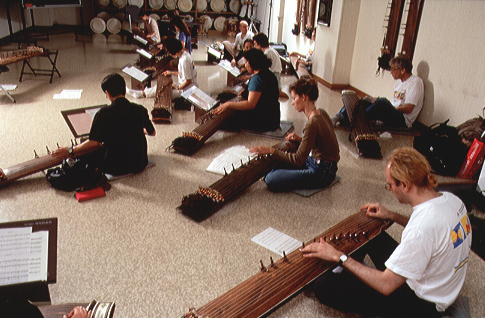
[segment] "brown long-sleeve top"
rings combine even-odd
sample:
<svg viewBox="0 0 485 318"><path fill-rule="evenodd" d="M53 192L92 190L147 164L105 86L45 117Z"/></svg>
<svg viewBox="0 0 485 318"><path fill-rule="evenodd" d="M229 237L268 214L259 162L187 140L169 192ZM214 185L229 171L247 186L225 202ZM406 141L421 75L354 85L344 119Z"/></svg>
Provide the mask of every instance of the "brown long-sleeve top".
<svg viewBox="0 0 485 318"><path fill-rule="evenodd" d="M323 160L338 162L340 158L339 153L339 147L332 122L329 116L325 110L319 109L321 114L312 116L308 121L303 130L303 137L296 153L286 153L280 150L274 150L273 157L277 160L284 161L297 166L301 166L306 160L311 152L313 158Z"/></svg>

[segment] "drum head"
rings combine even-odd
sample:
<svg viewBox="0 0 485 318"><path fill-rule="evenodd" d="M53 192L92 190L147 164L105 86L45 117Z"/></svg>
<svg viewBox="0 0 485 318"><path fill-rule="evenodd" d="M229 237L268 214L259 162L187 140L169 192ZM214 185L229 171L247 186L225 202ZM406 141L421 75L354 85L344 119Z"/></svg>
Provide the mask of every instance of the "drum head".
<svg viewBox="0 0 485 318"><path fill-rule="evenodd" d="M179 9L183 12L189 12L191 9L193 5L192 1L190 0L178 0L178 5Z"/></svg>
<svg viewBox="0 0 485 318"><path fill-rule="evenodd" d="M110 1L108 0L97 0L97 3L102 7L106 7L108 6Z"/></svg>
<svg viewBox="0 0 485 318"><path fill-rule="evenodd" d="M127 4L127 0L113 0L113 4L118 8L120 9L124 8Z"/></svg>
<svg viewBox="0 0 485 318"><path fill-rule="evenodd" d="M197 0L197 11L201 12L202 11L206 10L207 6L207 0Z"/></svg>
<svg viewBox="0 0 485 318"><path fill-rule="evenodd" d="M110 19L110 15L106 12L102 12L98 13L97 17L102 19L106 22Z"/></svg>
<svg viewBox="0 0 485 318"><path fill-rule="evenodd" d="M235 13L239 13L240 7L240 1L238 0L231 0L229 6L230 10Z"/></svg>
<svg viewBox="0 0 485 318"><path fill-rule="evenodd" d="M160 16L158 14L154 13L153 13L149 15L153 20L158 21L160 20Z"/></svg>
<svg viewBox="0 0 485 318"><path fill-rule="evenodd" d="M176 0L164 0L164 4L167 9L170 10L175 10L176 8Z"/></svg>
<svg viewBox="0 0 485 318"><path fill-rule="evenodd" d="M224 0L211 0L210 6L214 12L219 12L223 10L225 5Z"/></svg>
<svg viewBox="0 0 485 318"><path fill-rule="evenodd" d="M100 18L96 17L92 19L90 23L91 30L95 33L99 34L104 32L106 29L106 24L104 20Z"/></svg>
<svg viewBox="0 0 485 318"><path fill-rule="evenodd" d="M128 2L130 5L134 5L139 7L140 9L143 5L144 3L144 0L128 0Z"/></svg>
<svg viewBox="0 0 485 318"><path fill-rule="evenodd" d="M154 9L158 10L158 9L162 8L163 4L163 0L149 0L149 4L152 9Z"/></svg>
<svg viewBox="0 0 485 318"><path fill-rule="evenodd" d="M216 18L214 22L214 28L218 31L223 32L225 28L226 17L220 16Z"/></svg>
<svg viewBox="0 0 485 318"><path fill-rule="evenodd" d="M112 18L107 21L106 26L109 32L113 34L119 33L121 29L121 23L118 19L114 18Z"/></svg>

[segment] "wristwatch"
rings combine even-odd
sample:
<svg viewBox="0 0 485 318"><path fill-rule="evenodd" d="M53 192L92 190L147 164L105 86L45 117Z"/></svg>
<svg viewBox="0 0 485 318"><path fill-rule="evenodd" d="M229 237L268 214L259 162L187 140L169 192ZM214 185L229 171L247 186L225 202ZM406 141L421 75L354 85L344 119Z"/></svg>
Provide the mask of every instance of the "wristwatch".
<svg viewBox="0 0 485 318"><path fill-rule="evenodd" d="M341 254L338 264L340 266L342 266L344 262L346 262L348 258L347 255L343 254L342 256Z"/></svg>
<svg viewBox="0 0 485 318"><path fill-rule="evenodd" d="M68 149L68 153L71 157L74 153L73 150L73 147L69 147Z"/></svg>

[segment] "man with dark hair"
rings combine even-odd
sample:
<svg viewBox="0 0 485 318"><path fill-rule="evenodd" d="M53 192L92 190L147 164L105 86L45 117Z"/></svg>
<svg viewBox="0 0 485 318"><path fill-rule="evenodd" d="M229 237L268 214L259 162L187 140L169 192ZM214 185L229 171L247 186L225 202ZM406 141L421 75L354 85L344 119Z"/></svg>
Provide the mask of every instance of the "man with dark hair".
<svg viewBox="0 0 485 318"><path fill-rule="evenodd" d="M338 263L343 269L341 273L328 272L315 281L313 288L315 295L320 302L337 309L360 314L368 317L442 317L444 312L457 298L465 280L472 239L471 226L465 206L459 198L448 192L438 192L434 190L438 183L436 178L430 172L430 167L425 157L411 147L403 147L395 150L389 157L385 172L386 189L391 192L401 204L409 204L413 209L410 217L389 211L379 203L368 203L361 206L361 210L371 217L392 221L404 227L400 244L396 242L384 231L350 256L346 255L322 239L301 249L304 257L316 257L328 261ZM361 262L367 252L374 263L375 268L366 265Z"/></svg>
<svg viewBox="0 0 485 318"><path fill-rule="evenodd" d="M254 47L264 52L265 55L271 60L272 64L269 69L274 73L278 81L279 97L289 98L287 94L281 90L281 81L280 74L281 76L282 67L279 53L277 51L270 47L268 37L264 33L260 32L253 37Z"/></svg>
<svg viewBox="0 0 485 318"><path fill-rule="evenodd" d="M191 85L197 85L197 72L194 61L189 53L183 49L183 46L181 42L172 37L170 37L165 40L165 45L169 53L173 57L179 57L178 67L178 71L172 71L168 70L163 72L162 75L167 76L174 75L178 75L178 83L173 83L172 99L180 97L183 91ZM155 97L157 92L157 86L155 86L141 90L134 90L126 88L127 93L135 98L151 97Z"/></svg>
<svg viewBox="0 0 485 318"><path fill-rule="evenodd" d="M383 122L384 125L395 127L411 127L422 109L424 97L424 85L422 79L412 74L412 64L409 59L404 56L400 55L391 59L390 64L391 68L390 73L396 81L392 101L385 98L370 99L365 107L367 120L377 120ZM345 107L342 108L332 119L334 126L338 123L345 124L349 122Z"/></svg>
<svg viewBox="0 0 485 318"><path fill-rule="evenodd" d="M52 152L52 156L73 156L75 154L102 144L106 147L94 158L88 159L104 172L115 175L120 175L139 172L145 168L148 162L147 153L147 143L145 135L155 136L156 132L149 118L147 109L140 105L129 102L125 97L125 80L120 74L110 74L103 79L101 86L102 89L111 103L109 106L101 108L96 114L93 121L88 139L79 145L68 148L60 148Z"/></svg>
<svg viewBox="0 0 485 318"><path fill-rule="evenodd" d="M154 44L157 44L161 42L161 38L159 29L157 21L151 17L145 14L140 14L140 18L143 20L145 27L145 33L147 38L151 38L154 42Z"/></svg>

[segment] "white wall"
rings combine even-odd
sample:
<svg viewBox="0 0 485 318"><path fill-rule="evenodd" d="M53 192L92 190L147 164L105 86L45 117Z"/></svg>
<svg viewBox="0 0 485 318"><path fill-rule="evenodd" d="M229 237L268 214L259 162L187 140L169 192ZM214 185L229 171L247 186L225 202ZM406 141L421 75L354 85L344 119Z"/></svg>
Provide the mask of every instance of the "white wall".
<svg viewBox="0 0 485 318"><path fill-rule="evenodd" d="M482 113L481 109L485 106L485 87L484 83L485 61L484 55L485 45L485 1L453 1L425 0L413 61L414 67L413 73L421 77L425 84L425 102L422 113L418 119L428 125L450 119L450 124L457 125L470 118ZM382 22L388 0L375 0L371 1L362 1L361 5L350 79L350 84L369 94L377 96L389 96L395 82L387 71L377 79L374 75L377 65L376 57L379 56L379 49L382 43Z"/></svg>
<svg viewBox="0 0 485 318"><path fill-rule="evenodd" d="M482 109L485 105L485 25L485 1L435 0L425 0L413 61L414 66L413 73L421 77L425 85L425 103L419 120L428 125L450 119L450 124L457 125L470 118L483 114ZM388 0L334 0L330 27L317 26L317 36L315 53L314 74L331 84L349 84L370 95L390 97L394 82L389 72L381 72L380 77L375 76L377 68L377 58L380 54L384 31L382 27ZM294 36L291 32L295 20L296 0L286 0L286 5L292 5L286 9L282 42L287 43L289 51L306 52L310 42L302 36Z"/></svg>

